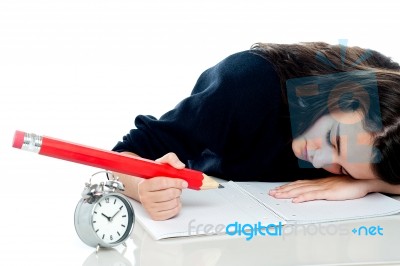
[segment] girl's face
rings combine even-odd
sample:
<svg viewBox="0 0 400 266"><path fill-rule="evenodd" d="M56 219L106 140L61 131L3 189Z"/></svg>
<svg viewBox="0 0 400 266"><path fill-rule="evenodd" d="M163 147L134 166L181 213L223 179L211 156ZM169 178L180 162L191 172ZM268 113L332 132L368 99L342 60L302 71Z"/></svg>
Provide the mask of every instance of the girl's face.
<svg viewBox="0 0 400 266"><path fill-rule="evenodd" d="M352 113L337 112L322 117L311 127L304 133L292 141L292 146L293 151L297 158L311 162L315 168L322 168L334 174L348 175L356 179L376 179L377 177L373 174L371 166L372 154L373 149L372 144L373 139L370 133L366 132L363 128L362 123L362 114L354 112Z"/></svg>

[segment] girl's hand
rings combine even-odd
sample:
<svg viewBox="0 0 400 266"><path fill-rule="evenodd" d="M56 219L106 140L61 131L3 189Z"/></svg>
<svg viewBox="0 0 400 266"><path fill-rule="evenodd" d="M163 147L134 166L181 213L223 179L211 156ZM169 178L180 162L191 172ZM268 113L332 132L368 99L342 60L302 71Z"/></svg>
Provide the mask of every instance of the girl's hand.
<svg viewBox="0 0 400 266"><path fill-rule="evenodd" d="M165 220L174 217L179 213L181 206L180 196L183 189L188 187L187 181L177 178L159 177L155 177L150 179L143 179L138 185L138 193L140 201L150 216L154 220ZM185 166L174 153L169 153L156 160L157 162L166 163L178 169L184 168Z"/></svg>
<svg viewBox="0 0 400 266"><path fill-rule="evenodd" d="M296 203L314 200L343 200L361 198L368 194L369 190L368 181L356 179L348 176L334 176L313 180L301 180L286 184L269 191L269 195L279 199L285 199L292 198L292 202Z"/></svg>

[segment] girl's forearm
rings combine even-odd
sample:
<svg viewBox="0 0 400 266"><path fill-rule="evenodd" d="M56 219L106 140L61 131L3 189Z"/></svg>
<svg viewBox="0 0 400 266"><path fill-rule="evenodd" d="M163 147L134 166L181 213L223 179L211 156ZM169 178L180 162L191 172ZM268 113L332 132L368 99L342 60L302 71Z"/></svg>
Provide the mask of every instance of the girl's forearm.
<svg viewBox="0 0 400 266"><path fill-rule="evenodd" d="M135 200L140 202L139 194L138 193L138 184L144 179L142 178L128 175L120 173L114 173L115 175L119 177L119 181L121 181L124 185L125 190L124 190L123 194L134 199ZM139 156L135 154L130 152L123 152L121 153L126 154L131 156L135 156Z"/></svg>
<svg viewBox="0 0 400 266"><path fill-rule="evenodd" d="M400 195L400 185L396 185L390 184L382 180L376 179L372 179L374 180L365 180L366 183L367 181L368 191L369 193L373 192L377 192L384 193Z"/></svg>

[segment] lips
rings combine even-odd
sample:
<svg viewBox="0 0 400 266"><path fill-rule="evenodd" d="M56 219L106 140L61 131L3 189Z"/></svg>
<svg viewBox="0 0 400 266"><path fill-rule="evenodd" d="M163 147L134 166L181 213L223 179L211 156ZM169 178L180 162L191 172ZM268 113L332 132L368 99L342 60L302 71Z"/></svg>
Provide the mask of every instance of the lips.
<svg viewBox="0 0 400 266"><path fill-rule="evenodd" d="M302 150L301 155L301 159L307 161L309 161L307 149L306 147Z"/></svg>
<svg viewBox="0 0 400 266"><path fill-rule="evenodd" d="M308 161L308 157L307 146L307 142L305 142L304 145L303 150L302 148L300 156L301 158L299 159L303 160Z"/></svg>
<svg viewBox="0 0 400 266"><path fill-rule="evenodd" d="M292 150L294 151L296 157L301 160L308 161L309 161L309 154L307 150L307 141L304 139L302 142L302 148L300 145L296 144L297 148Z"/></svg>

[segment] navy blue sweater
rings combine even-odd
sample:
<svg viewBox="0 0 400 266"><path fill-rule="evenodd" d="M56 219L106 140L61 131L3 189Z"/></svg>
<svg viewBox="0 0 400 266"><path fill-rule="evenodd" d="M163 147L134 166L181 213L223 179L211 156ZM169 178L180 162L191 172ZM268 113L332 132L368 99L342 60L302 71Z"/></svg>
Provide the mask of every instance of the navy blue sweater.
<svg viewBox="0 0 400 266"><path fill-rule="evenodd" d="M182 101L172 110L166 113L158 119L154 117L140 115L135 118L135 127L112 149L119 152L129 151L148 159L156 159L172 151L190 168L199 170L209 175L236 181L287 181L299 179L321 177L325 176L327 172L317 169L310 169L300 168L291 148L291 131L288 107L282 99L281 88L279 78L272 64L254 51L244 51L232 55L202 73L194 87L190 96Z"/></svg>

